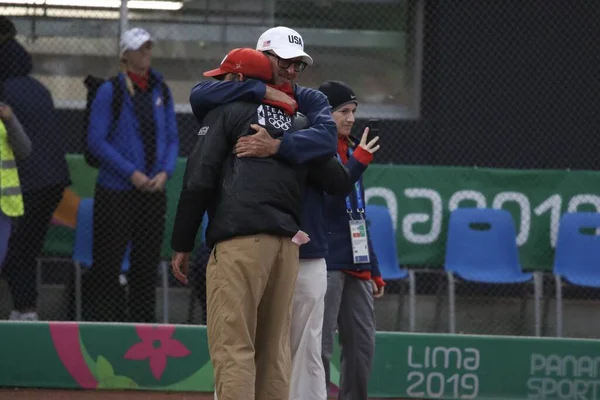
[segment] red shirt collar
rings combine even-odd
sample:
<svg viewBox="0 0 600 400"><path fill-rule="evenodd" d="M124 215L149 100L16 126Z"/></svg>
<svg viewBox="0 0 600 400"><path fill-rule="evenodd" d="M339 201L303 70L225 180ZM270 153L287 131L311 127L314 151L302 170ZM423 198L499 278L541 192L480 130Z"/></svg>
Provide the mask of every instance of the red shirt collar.
<svg viewBox="0 0 600 400"><path fill-rule="evenodd" d="M147 90L149 86L149 78L150 74L148 70L144 75L139 75L134 73L130 71L127 71L127 74L130 79L143 91Z"/></svg>

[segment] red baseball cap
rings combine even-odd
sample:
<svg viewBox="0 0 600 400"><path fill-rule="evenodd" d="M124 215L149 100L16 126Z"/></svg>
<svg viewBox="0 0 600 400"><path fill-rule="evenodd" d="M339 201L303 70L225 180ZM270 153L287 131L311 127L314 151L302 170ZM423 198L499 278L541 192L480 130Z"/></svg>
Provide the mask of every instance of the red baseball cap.
<svg viewBox="0 0 600 400"><path fill-rule="evenodd" d="M238 48L230 51L222 61L219 68L207 71L202 75L209 77L216 77L230 73L240 73L248 77L270 82L272 78L272 71L271 64L267 56L261 52L250 48Z"/></svg>

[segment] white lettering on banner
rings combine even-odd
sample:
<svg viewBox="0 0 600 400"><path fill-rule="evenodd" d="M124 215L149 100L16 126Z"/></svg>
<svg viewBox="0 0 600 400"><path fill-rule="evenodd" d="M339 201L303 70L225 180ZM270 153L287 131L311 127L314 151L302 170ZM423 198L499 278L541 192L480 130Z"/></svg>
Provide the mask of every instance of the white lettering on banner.
<svg viewBox="0 0 600 400"><path fill-rule="evenodd" d="M365 190L365 204L367 204L370 199L378 197L384 200L392 218L394 233L397 229L398 211L398 204L397 199L395 193L391 189L383 187L372 187Z"/></svg>
<svg viewBox="0 0 600 400"><path fill-rule="evenodd" d="M431 229L428 233L424 234L415 233L412 227L416 224L429 222L430 216L424 213L412 213L405 216L402 222L402 229L404 237L410 242L420 244L427 244L435 242L440 235L442 223L442 200L440 194L435 190L424 188L412 188L404 190L404 193L407 198L416 199L420 198L430 200L432 205Z"/></svg>
<svg viewBox="0 0 600 400"><path fill-rule="evenodd" d="M568 212L573 212L577 211L580 205L585 204L589 204L595 207L597 213L600 213L600 197L595 195L589 194L582 194L573 197L570 201L568 205ZM600 227L596 229L596 235L600 235Z"/></svg>
<svg viewBox="0 0 600 400"><path fill-rule="evenodd" d="M433 347L427 346L420 352L420 357L415 355L415 350L414 346L409 346L407 363L410 370L407 376L407 386L406 394L411 397L446 398L450 396L454 399L476 399L479 393L479 380L476 372L480 365L480 351L475 348L465 348L437 346Z"/></svg>
<svg viewBox="0 0 600 400"><path fill-rule="evenodd" d="M530 376L527 382L528 398L537 400L554 399L593 400L597 400L600 395L600 380L598 375L600 368L600 357L564 355L546 355L534 353L530 355Z"/></svg>
<svg viewBox="0 0 600 400"><path fill-rule="evenodd" d="M531 212L530 201L525 194L517 192L500 192L494 199L492 203L492 208L498 209L502 209L502 206L507 202L513 202L517 203L520 209L520 222L519 233L516 239L517 245L520 246L527 242L529 236L531 219Z"/></svg>
<svg viewBox="0 0 600 400"><path fill-rule="evenodd" d="M442 220L443 202L440 193L433 189L427 188L406 188L403 193L407 199L426 199L432 204L430 213L407 213L402 220L402 232L404 237L408 242L421 245L434 243L439 239L442 227ZM517 235L517 245L521 246L527 243L530 236L532 225L535 221L532 216L532 205L527 195L519 192L508 191L499 193L492 199L491 208L502 209L508 203L515 203L519 208L519 223ZM533 214L539 217L549 212L550 216L549 225L549 241L551 246L555 248L563 203L562 198L559 194L552 194L533 209ZM451 211L461 206L462 202L473 202L476 207L480 208L487 207L487 199L481 192L473 190L461 190L452 194L448 201L448 210ZM580 210L582 206L592 206L596 212L600 212L600 196L589 194L579 194L572 197L568 203L567 212L574 212ZM415 233L415 225L431 222L431 227L427 233ZM399 204L400 209L395 211L397 216L402 214L402 200ZM389 211L394 215L392 205L388 202ZM386 189L378 187L378 192ZM600 227L597 232L600 236Z"/></svg>
<svg viewBox="0 0 600 400"><path fill-rule="evenodd" d="M448 207L449 211L452 211L459 207L459 204L463 201L468 200L476 202L476 208L486 208L486 199L484 195L480 192L471 190L462 190L455 193L451 196L449 200Z"/></svg>
<svg viewBox="0 0 600 400"><path fill-rule="evenodd" d="M538 216L542 216L545 212L550 211L550 244L553 249L556 245L560 216L562 204L562 199L560 195L554 194L548 198L534 209L534 213Z"/></svg>
<svg viewBox="0 0 600 400"><path fill-rule="evenodd" d="M569 202L568 207L568 212L576 212L581 205L586 204L593 205L595 208L597 213L600 213L600 197L595 195L589 194L582 194L574 196Z"/></svg>

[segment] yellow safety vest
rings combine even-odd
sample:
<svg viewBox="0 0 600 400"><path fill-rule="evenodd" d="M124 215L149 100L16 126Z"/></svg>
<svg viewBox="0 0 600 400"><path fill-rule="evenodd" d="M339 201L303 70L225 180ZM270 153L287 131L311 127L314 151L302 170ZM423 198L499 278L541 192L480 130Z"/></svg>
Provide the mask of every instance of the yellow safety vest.
<svg viewBox="0 0 600 400"><path fill-rule="evenodd" d="M4 123L0 120L0 208L4 214L10 217L17 217L24 214L24 206L16 162L14 156L12 149L8 141L7 131Z"/></svg>

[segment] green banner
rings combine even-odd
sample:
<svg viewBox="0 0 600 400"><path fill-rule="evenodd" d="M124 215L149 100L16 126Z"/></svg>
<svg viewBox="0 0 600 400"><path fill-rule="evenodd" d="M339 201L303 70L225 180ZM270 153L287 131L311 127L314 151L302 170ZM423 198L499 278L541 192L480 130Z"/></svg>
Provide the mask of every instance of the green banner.
<svg viewBox="0 0 600 400"><path fill-rule="evenodd" d="M591 400L600 398L600 341L544 338L429 334L377 333L375 359L369 385L369 397L432 399L539 399L570 399ZM0 322L0 387L13 387L105 389L135 389L182 392L212 392L214 387L213 372L208 353L205 327L176 325L73 323L67 322L34 323ZM335 347L332 380L334 386L339 383L339 348Z"/></svg>
<svg viewBox="0 0 600 400"><path fill-rule="evenodd" d="M366 197L368 203L386 204L390 210L395 224L400 262L406 265L441 266L444 259L448 213L457 207L483 207L504 208L510 211L515 219L522 266L527 269L551 270L560 215L565 212L578 210L600 212L600 173L587 171L477 169L473 168L387 165L370 165L365 174ZM167 221L161 254L165 258L170 258L170 237L186 160L180 157L175 173L167 185ZM71 188L82 197L92 196L95 184L96 170L86 165L82 155L70 153L67 157L73 184ZM44 249L45 254L71 257L74 233L70 228L52 225L48 231Z"/></svg>
<svg viewBox="0 0 600 400"><path fill-rule="evenodd" d="M600 341L586 340L490 336L415 334L387 334L378 336L376 358L370 386L372 396L397 396L420 399L487 399L492 400L529 399L538 400L571 399L591 400L600 398Z"/></svg>
<svg viewBox="0 0 600 400"><path fill-rule="evenodd" d="M395 225L400 263L407 265L441 266L444 262L447 224L450 211L458 207L481 207L502 208L510 211L515 220L521 263L525 269L548 270L552 268L560 216L567 211L589 211L600 212L600 173L591 171L515 170L417 166L371 165L365 175L366 197L368 203L388 205Z"/></svg>

